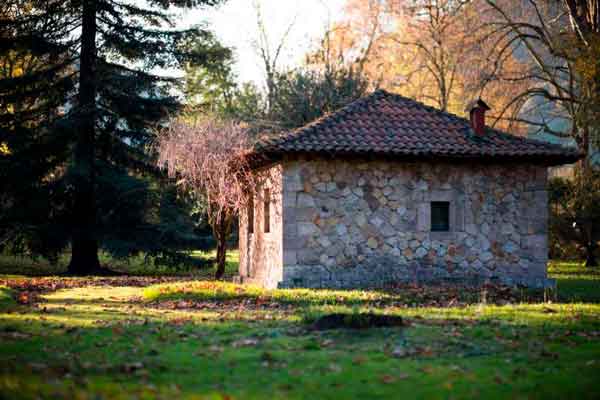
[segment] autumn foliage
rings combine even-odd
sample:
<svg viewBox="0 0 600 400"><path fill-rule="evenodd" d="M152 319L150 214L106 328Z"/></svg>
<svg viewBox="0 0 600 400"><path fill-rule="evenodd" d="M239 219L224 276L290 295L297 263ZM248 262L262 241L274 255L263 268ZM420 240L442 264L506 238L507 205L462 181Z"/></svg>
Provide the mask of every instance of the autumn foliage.
<svg viewBox="0 0 600 400"><path fill-rule="evenodd" d="M390 0L384 1L362 0L348 0L343 17L334 23L326 35L326 56L321 59L335 59L358 67L374 86L383 88L417 100L445 111L463 115L469 102L481 96L492 106L490 125L523 134L526 130L520 114L524 103L513 100L523 91L534 84L527 76L530 66L529 60L518 53L516 45L505 47L508 39L499 35L496 28L498 17L484 1L420 0ZM319 57L312 56L310 62L318 62ZM522 7L518 7L520 12L525 12Z"/></svg>

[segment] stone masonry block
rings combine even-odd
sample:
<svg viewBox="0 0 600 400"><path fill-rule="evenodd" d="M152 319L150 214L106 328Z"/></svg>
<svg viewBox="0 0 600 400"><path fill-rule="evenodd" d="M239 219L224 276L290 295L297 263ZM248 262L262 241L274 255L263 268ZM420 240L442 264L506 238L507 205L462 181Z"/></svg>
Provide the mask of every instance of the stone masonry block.
<svg viewBox="0 0 600 400"><path fill-rule="evenodd" d="M421 232L425 232L430 231L431 216L430 211L430 203L419 203L417 206L417 231Z"/></svg>

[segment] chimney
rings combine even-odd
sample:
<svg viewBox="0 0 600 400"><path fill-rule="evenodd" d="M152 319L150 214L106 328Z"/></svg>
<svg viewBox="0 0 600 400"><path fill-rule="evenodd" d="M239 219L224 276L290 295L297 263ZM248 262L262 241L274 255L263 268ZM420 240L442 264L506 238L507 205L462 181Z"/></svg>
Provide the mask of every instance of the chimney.
<svg viewBox="0 0 600 400"><path fill-rule="evenodd" d="M481 136L485 135L485 112L491 109L483 100L479 99L472 103L468 108L470 116L470 120L472 128L476 135Z"/></svg>

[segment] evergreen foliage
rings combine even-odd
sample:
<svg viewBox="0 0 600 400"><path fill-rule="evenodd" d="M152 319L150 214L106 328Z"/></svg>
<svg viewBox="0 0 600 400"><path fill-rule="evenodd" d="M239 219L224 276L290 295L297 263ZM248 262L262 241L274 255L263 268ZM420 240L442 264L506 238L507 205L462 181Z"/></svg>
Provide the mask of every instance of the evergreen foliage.
<svg viewBox="0 0 600 400"><path fill-rule="evenodd" d="M369 89L369 83L362 75L351 68L338 66L322 70L300 68L274 74L272 104L267 103L265 94L253 83L236 84L236 78L230 68L215 70L203 68L186 68L186 94L188 101L200 113L213 113L225 118L239 119L248 123L258 132L276 132L300 127L328 113L333 112L366 94Z"/></svg>
<svg viewBox="0 0 600 400"><path fill-rule="evenodd" d="M183 211L189 211L191 205L166 186L153 160L151 149L155 130L164 118L178 110L180 104L174 90L178 80L153 73L158 69L173 68L184 65L215 66L230 56L229 50L220 45L206 28L174 30L169 7L215 6L219 0L148 0L146 6L127 0L10 0L0 7L0 86L0 177L1 183L0 244L14 251L26 251L52 258L71 245L72 257L69 269L71 273L86 274L100 270L97 253L99 246L123 257L141 251L167 259L176 257L179 249L201 247L191 219ZM190 43L195 43L194 51L189 51Z"/></svg>
<svg viewBox="0 0 600 400"><path fill-rule="evenodd" d="M353 69L340 66L334 69L316 70L294 70L278 74L276 78L276 95L269 111L272 120L279 123L282 128L289 129L300 127L326 114L331 113L366 95L370 83Z"/></svg>

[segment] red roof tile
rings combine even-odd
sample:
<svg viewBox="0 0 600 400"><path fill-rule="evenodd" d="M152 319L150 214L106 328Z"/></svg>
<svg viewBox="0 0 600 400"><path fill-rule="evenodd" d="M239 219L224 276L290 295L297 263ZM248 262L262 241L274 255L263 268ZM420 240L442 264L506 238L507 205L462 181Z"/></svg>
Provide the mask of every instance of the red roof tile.
<svg viewBox="0 0 600 400"><path fill-rule="evenodd" d="M405 158L428 158L471 159L533 161L554 165L574 162L582 155L575 149L519 137L488 128L484 136L479 136L474 133L468 120L398 95L379 90L350 104L338 111L323 117L303 127L280 136L263 139L257 145L257 153L267 154L318 153L332 155L365 155L374 154Z"/></svg>

